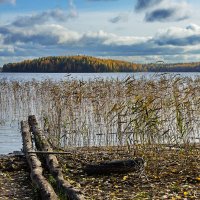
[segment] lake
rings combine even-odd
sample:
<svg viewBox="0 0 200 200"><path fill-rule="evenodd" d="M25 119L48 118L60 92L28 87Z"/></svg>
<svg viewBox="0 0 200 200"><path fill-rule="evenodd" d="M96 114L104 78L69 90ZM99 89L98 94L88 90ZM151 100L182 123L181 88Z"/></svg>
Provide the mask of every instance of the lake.
<svg viewBox="0 0 200 200"><path fill-rule="evenodd" d="M153 79L158 78L162 75L170 76L174 76L174 75L182 77L189 77L194 78L198 76L200 76L200 72L192 73L163 73L139 72L137 73L71 73L73 74L65 73L0 73L0 80L5 79L11 81L29 81L33 80L40 81L47 79L54 80L52 81L69 80L74 80L72 79L88 81L86 80L105 79L118 79L122 80L129 76L133 76L137 79L144 77L148 79Z"/></svg>
<svg viewBox="0 0 200 200"><path fill-rule="evenodd" d="M59 73L0 73L0 85L2 82L2 80L11 81L17 81L24 82L34 80L39 82L45 80L49 79L53 81L70 80L83 80L83 81L99 79L117 79L121 80L125 79L129 76L134 76L135 79L139 79L143 77L149 79L156 79L165 73L75 73L71 74ZM5 154L10 153L14 151L19 151L22 147L21 136L19 128L19 120L23 119L23 117L19 119L17 115L14 121L12 118L12 121L8 120L5 122L1 122L0 120L0 154ZM168 73L167 76L174 76L187 77L194 78L198 76L199 78L200 73ZM9 98L8 101L10 101ZM1 96L1 91L0 94Z"/></svg>

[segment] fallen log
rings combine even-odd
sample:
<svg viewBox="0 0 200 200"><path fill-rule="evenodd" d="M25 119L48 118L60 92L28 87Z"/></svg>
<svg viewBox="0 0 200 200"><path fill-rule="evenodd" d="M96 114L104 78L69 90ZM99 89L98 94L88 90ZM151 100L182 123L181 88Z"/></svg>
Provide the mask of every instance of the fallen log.
<svg viewBox="0 0 200 200"><path fill-rule="evenodd" d="M32 146L31 133L30 135L29 129L28 122L22 121L21 124L21 129L23 144L23 151L25 155L28 162L29 166L31 170L31 178L33 182L37 187L40 191L42 199L47 200L57 200L58 198L52 187L42 174L43 171L40 160L38 159L36 154L34 153L28 153L26 152L33 151Z"/></svg>
<svg viewBox="0 0 200 200"><path fill-rule="evenodd" d="M89 175L100 175L116 173L124 173L138 171L143 169L144 167L145 162L144 161L142 158L135 158L137 159L129 160L115 160L113 161L96 164L90 164L86 165L84 169L83 170Z"/></svg>
<svg viewBox="0 0 200 200"><path fill-rule="evenodd" d="M65 180L63 176L62 169L59 165L58 161L55 155L51 154L46 154L44 158L45 158L47 166L55 179L59 188L60 189L61 189L69 200L83 200L85 199L81 192L73 187L69 182ZM43 131L38 127L38 124L35 116L34 115L30 115L32 116L29 116L28 120L31 132L33 133L35 140L36 146L39 151L52 152L53 152L53 150L48 142L48 141L45 136Z"/></svg>

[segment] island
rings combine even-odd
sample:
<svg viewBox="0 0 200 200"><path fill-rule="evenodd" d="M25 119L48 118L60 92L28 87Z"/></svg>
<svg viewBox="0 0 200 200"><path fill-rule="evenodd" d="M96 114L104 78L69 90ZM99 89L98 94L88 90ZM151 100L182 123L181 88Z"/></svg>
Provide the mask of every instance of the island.
<svg viewBox="0 0 200 200"><path fill-rule="evenodd" d="M168 63L161 62L145 64L141 64L130 62L119 60L108 59L98 58L90 56L77 55L75 56L55 56L43 57L31 60L25 60L21 62L4 64L1 72L23 73L21 72L32 73L85 73L106 72L200 72L200 62L166 64Z"/></svg>

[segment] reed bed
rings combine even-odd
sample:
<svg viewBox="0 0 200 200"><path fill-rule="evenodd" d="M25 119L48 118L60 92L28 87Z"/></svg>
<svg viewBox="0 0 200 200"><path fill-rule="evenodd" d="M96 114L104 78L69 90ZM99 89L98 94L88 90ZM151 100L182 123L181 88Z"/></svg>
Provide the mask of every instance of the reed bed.
<svg viewBox="0 0 200 200"><path fill-rule="evenodd" d="M49 80L38 82L34 80L27 82L0 80L0 126L8 123L12 125L23 120L27 120L28 115L35 114L49 141L56 148L61 148L73 153L66 156L60 155L59 160L65 172L65 178L88 195L88 199L186 199L200 199L199 183L200 179L200 156L199 152L200 136L200 77L192 78L187 77L183 78L177 76L161 75L151 79L128 77L123 80L107 80L99 79L84 81L68 79L64 81L56 82ZM140 174L130 173L126 175L88 177L80 170L88 163L93 162L97 163L115 159L131 159L136 156L143 157L147 164L145 171Z"/></svg>
<svg viewBox="0 0 200 200"><path fill-rule="evenodd" d="M74 80L70 80L55 82L48 80L37 82L33 80L28 82L23 82L0 80L0 123L12 122L27 118L28 114L35 114L38 118L47 135L54 143L58 147L104 146L125 146L130 147L137 144L146 144L155 145L159 144L176 145L199 142L200 134L200 78L182 78L178 76L167 76L163 75L152 79L145 79L144 77L138 80L133 77L128 77L123 80L106 80L100 79L84 81Z"/></svg>

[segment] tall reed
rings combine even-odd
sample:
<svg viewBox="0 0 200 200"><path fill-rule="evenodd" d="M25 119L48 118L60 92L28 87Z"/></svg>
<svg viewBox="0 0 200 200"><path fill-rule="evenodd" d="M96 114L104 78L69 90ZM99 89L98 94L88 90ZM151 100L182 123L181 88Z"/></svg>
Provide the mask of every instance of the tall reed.
<svg viewBox="0 0 200 200"><path fill-rule="evenodd" d="M136 144L148 144L152 145L161 144L182 144L198 142L200 126L200 77L194 79L188 78L182 78L175 76L167 76L163 75L154 79L141 78L137 80L133 77L128 77L124 80L107 80L99 79L86 81L70 80L55 82L48 80L40 82L33 81L23 82L0 80L0 124L26 119L28 115L35 114L38 118L44 128L49 139L58 147L81 146L108 146L117 145L121 146L126 145L129 147Z"/></svg>

